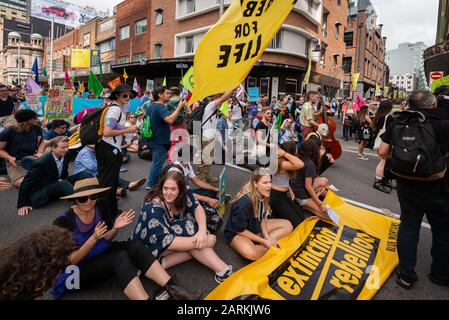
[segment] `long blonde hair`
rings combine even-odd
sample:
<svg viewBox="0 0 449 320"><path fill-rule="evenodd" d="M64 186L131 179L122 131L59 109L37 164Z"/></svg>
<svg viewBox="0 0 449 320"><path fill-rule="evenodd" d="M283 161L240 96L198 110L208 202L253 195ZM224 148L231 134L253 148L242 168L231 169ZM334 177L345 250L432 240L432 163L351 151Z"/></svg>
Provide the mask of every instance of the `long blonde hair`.
<svg viewBox="0 0 449 320"><path fill-rule="evenodd" d="M254 185L254 184L259 182L264 176L270 176L267 169L259 168L261 169L256 169L253 173L249 182L243 186L241 190L237 193L236 198L233 202L233 206L243 197L247 195L250 199L252 204L254 217L258 217L259 209L259 204L261 200L263 200L263 204L266 211L270 209L269 204L269 198L264 198L257 190Z"/></svg>

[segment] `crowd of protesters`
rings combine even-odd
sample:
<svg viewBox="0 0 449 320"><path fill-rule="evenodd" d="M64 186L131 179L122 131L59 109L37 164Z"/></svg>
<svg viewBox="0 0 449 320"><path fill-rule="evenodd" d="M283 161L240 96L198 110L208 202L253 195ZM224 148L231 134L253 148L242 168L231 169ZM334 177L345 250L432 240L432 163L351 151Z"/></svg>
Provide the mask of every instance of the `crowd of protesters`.
<svg viewBox="0 0 449 320"><path fill-rule="evenodd" d="M20 108L20 94L0 84L0 158L4 161L8 178L0 177L0 191L14 187L18 189L18 215L24 216L52 201L63 199L70 200L69 210L55 220L54 225L15 241L0 251L0 299L29 299L38 297L50 287L56 300L66 292L65 280L69 275L65 267L73 264L79 267L83 289L111 277L116 278L125 296L131 299L199 299L203 293L189 290L175 277L170 277L165 270L192 259L213 270L215 282L220 283L232 276L234 269L215 249L217 241L216 230L210 227L210 215L217 214L220 204L218 197L217 178L211 175L211 163L202 158L192 166L197 151L187 130L188 119L198 115L200 150L210 149L214 164L221 165L233 160L236 152L234 142L245 129L254 129L252 138L257 142L253 150L246 150L249 157L258 159L249 182L242 187L229 206L228 218L223 230L228 245L245 259L252 261L260 259L270 247L279 247L279 240L288 235L307 217L314 216L332 223L324 199L331 183L322 175L335 161L323 143L329 132L328 124L320 123L319 118L324 115L342 123L342 140L349 141L353 136L358 145L358 160L369 160L365 153L366 148L379 150L379 163L376 169L374 189L391 194L391 175L386 173L394 128L404 109L418 110L431 119L442 154L447 155L449 137L442 128L449 128L449 118L444 107L436 108L437 99L429 93L413 93L408 102L376 99L372 102L361 98L327 101L320 91L310 91L304 96L293 97L288 95L270 100L264 94L254 103L232 90L191 104L181 97L179 88L157 87L143 96L138 110L133 114L129 109L130 100L138 98L131 85L122 84L110 92L104 105L108 107L101 119L104 129L100 140L93 145L71 146L71 138L83 124L83 117L94 110L83 110L72 124L62 120L55 120L46 126L39 124L38 115L34 111ZM399 257L398 284L409 289L417 279L415 272L417 239L416 230L426 212L434 234L431 280L442 285L449 285L449 267L448 254L449 221L442 212L449 209L447 175L432 183L421 182L415 191L408 179L397 179L398 195L403 215L398 242ZM117 198L146 184L148 191L129 240L124 242L113 241L119 230L134 222L135 211L120 211ZM130 157L129 152L137 153L142 158L151 158L148 177L131 182L119 177ZM161 287L154 296L145 291L137 275L139 271ZM29 270L16 266L30 259L45 259L49 257L52 263L41 260L42 266ZM141 130L148 118L151 125L151 137L144 137ZM32 239L39 245L26 249L26 242ZM70 160L74 160L74 174L69 173ZM273 173L269 167L275 158L277 164ZM17 253L28 249L29 254L22 257ZM441 105L449 104L440 97ZM190 189L189 182L199 188ZM216 143L218 148L209 148Z"/></svg>

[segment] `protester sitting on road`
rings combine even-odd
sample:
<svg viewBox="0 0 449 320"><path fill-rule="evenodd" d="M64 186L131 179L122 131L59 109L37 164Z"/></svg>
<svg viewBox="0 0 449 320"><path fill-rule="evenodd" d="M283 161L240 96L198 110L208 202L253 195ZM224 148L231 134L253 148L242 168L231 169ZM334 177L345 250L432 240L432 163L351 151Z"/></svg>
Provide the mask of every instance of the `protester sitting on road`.
<svg viewBox="0 0 449 320"><path fill-rule="evenodd" d="M0 127L2 126L6 128L14 126L16 123L14 116L15 111L19 108L21 102L15 97L10 94L9 88L5 85L0 83Z"/></svg>
<svg viewBox="0 0 449 320"><path fill-rule="evenodd" d="M317 144L320 148L320 159L321 163L319 173L321 175L330 167L334 164L335 160L333 157L323 145L323 138L329 135L329 126L323 123L318 126L317 131L309 133L308 137L305 137L304 141L312 141Z"/></svg>
<svg viewBox="0 0 449 320"><path fill-rule="evenodd" d="M29 214L35 208L43 207L48 202L59 199L61 197L72 193L74 183L79 180L91 177L91 175L85 172L81 172L71 176L68 175L68 156L67 158L69 138L64 136L60 136L50 140L49 144L51 151L34 162L24 179L20 187L17 205L19 215L23 216Z"/></svg>
<svg viewBox="0 0 449 320"><path fill-rule="evenodd" d="M270 206L272 209L273 216L277 218L289 220L295 229L304 219L302 214L302 210L294 201L295 196L289 184L290 179L294 177L296 173L296 171L303 168L304 164L300 159L295 156L296 152L296 144L293 142L287 142L282 144L278 150L278 168L276 174L272 175L272 187L270 195Z"/></svg>
<svg viewBox="0 0 449 320"><path fill-rule="evenodd" d="M69 257L75 246L72 235L69 231L54 226L50 226L34 232L14 241L0 250L0 300L29 300L37 298L43 295L53 284L57 276L70 264Z"/></svg>
<svg viewBox="0 0 449 320"><path fill-rule="evenodd" d="M37 159L43 155L46 145L44 141L41 127L35 125L37 114L31 110L24 109L17 112L15 116L17 123L15 126L7 128L0 132L0 157L7 161L7 168L8 176L15 188L19 188L27 172L27 168L22 167L22 160Z"/></svg>
<svg viewBox="0 0 449 320"><path fill-rule="evenodd" d="M70 137L73 134L68 127L67 121L63 120L54 120L51 124L51 128L49 131L48 130L44 136L44 140L48 141L58 136L66 136Z"/></svg>
<svg viewBox="0 0 449 320"><path fill-rule="evenodd" d="M216 236L207 233L206 218L204 210L194 197L190 188L186 185L184 176L178 172L169 172L161 178L156 186L145 198L145 202L137 224L132 235L132 239L141 239L154 257L161 257L161 265L167 269L193 258L214 271L216 283L221 283L232 274L232 266L227 265L214 251Z"/></svg>
<svg viewBox="0 0 449 320"><path fill-rule="evenodd" d="M319 197L320 195L324 197L326 189L328 185L328 180L323 177L319 177L318 173L320 170L320 147L314 142L309 140L302 143L298 153L299 158L304 162L304 166L301 170L297 171L295 178L290 181L290 185L295 195L296 200L303 209L311 212L321 218L326 220L330 220L328 216L326 207Z"/></svg>
<svg viewBox="0 0 449 320"><path fill-rule="evenodd" d="M12 184L6 181L7 180L3 177L0 177L0 191L2 191L9 190L12 186Z"/></svg>
<svg viewBox="0 0 449 320"><path fill-rule="evenodd" d="M87 145L79 152L75 160L74 165L74 174L76 174L84 171L84 172L88 173L94 177L98 177L98 171L97 160L95 156L95 145ZM120 177L119 178L117 193L118 196L122 196L126 195L126 190L133 191L137 190L140 187L145 184L146 180L144 178L131 182Z"/></svg>
<svg viewBox="0 0 449 320"><path fill-rule="evenodd" d="M132 300L148 300L149 296L143 287L138 275L139 269L145 277L154 281L164 289L155 299L167 296L173 299L198 299L199 295L190 292L179 285L175 279L170 277L160 264L148 251L140 240L131 240L123 242L113 241L119 230L131 224L136 214L132 209L122 213L115 219L109 215L103 201L97 201L98 195L111 188L100 188L97 178L92 178L79 181L75 184L74 193L60 199L67 199L72 201L72 206L68 211L54 221L55 225L71 231L77 249L72 252L69 257L70 264L79 266L79 283L81 288L86 288L114 276L118 281L125 295ZM66 281L71 273L63 272L58 278L53 289L54 298L59 299L67 290Z"/></svg>
<svg viewBox="0 0 449 320"><path fill-rule="evenodd" d="M139 136L138 133L129 133L125 135L125 139L126 141L125 145L127 152L136 153L138 152L138 140ZM129 113L127 117L127 120L125 124L125 129L130 127L133 126L138 126L140 129L140 125L137 122L137 118L135 114L131 113Z"/></svg>
<svg viewBox="0 0 449 320"><path fill-rule="evenodd" d="M224 231L225 238L233 249L246 259L254 261L262 257L271 246L279 247L278 240L290 234L292 230L292 225L288 220L280 219L269 219L271 212L269 204L270 200L270 194L272 186L271 177L267 170L263 168L254 171L250 181L238 193L235 200L232 205L229 218Z"/></svg>
<svg viewBox="0 0 449 320"><path fill-rule="evenodd" d="M427 180L423 176L419 177L413 176L417 170L421 170L412 150L411 157L407 155L406 160L407 165L400 166L400 170L408 171L396 177L397 183L397 194L401 209L400 222L397 243L399 262L397 273L397 283L409 290L418 279L415 269L417 258L417 250L422 220L425 214L431 227L432 235L432 246L431 250L432 260L429 277L432 282L438 285L449 287L449 176L447 170L441 172L434 178L427 181L420 181L415 179ZM433 156L430 173L434 173L433 169L447 169L447 154L449 150L449 114L442 112L436 108L437 101L434 95L426 91L418 91L410 94L408 101L411 112L403 111L387 128L385 133L381 136L382 142L379 148L378 153L381 158L389 161L391 167L393 163L402 163L401 154L392 153L392 146L407 141L413 141L413 149L420 150L430 150ZM416 126L425 126L429 124L435 133L424 135L418 135L414 133L430 129ZM429 155L422 157L422 162L429 161ZM405 131L408 137L404 137L400 131ZM406 126L410 127L407 131L402 128ZM397 165L393 170L398 170ZM425 141L422 137L428 137ZM423 122L422 116L426 118ZM441 178L443 172L445 177Z"/></svg>

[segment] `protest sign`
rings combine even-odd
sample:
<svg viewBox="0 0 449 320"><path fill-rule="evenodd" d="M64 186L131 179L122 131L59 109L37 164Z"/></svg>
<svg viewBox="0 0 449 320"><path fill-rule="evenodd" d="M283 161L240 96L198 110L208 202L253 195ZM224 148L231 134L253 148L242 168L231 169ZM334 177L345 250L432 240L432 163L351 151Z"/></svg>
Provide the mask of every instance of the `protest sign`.
<svg viewBox="0 0 449 320"><path fill-rule="evenodd" d="M71 120L72 116L72 105L73 91L71 90L50 89L48 93L48 98L46 103L45 114L45 118L48 120L62 119L63 120Z"/></svg>
<svg viewBox="0 0 449 320"><path fill-rule="evenodd" d="M248 89L248 93L250 100L250 102L258 102L259 98L260 91L259 87L249 87Z"/></svg>

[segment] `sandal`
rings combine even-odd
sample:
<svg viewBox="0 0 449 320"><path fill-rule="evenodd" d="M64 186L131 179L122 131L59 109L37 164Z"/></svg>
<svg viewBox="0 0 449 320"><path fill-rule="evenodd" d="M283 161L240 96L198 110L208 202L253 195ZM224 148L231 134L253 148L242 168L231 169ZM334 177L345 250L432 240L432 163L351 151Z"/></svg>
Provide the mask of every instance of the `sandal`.
<svg viewBox="0 0 449 320"><path fill-rule="evenodd" d="M413 286L413 283L408 282L398 276L397 275L396 282L397 284L404 288L408 290Z"/></svg>

